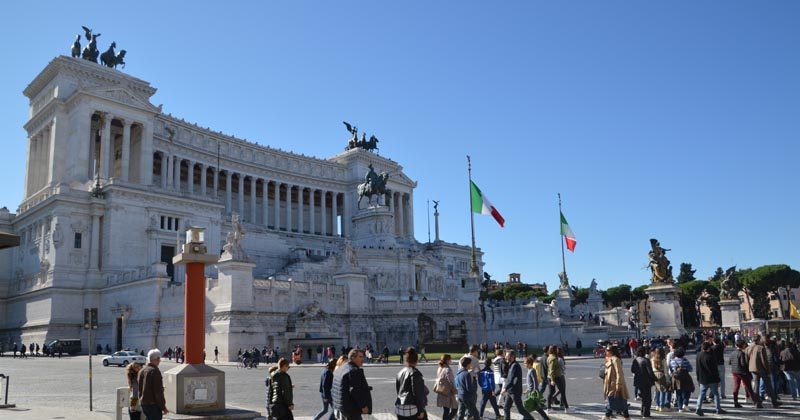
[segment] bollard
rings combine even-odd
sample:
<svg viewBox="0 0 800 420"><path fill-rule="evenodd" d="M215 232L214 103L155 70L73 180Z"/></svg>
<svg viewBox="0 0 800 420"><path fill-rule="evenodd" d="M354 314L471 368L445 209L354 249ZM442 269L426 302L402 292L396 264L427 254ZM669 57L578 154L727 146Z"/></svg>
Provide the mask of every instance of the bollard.
<svg viewBox="0 0 800 420"><path fill-rule="evenodd" d="M116 399L115 420L123 420L123 409L128 407L130 403L129 394L129 389L126 387L117 388Z"/></svg>
<svg viewBox="0 0 800 420"><path fill-rule="evenodd" d="M10 383L10 376L4 375L5 374L0 374L0 379L4 379L5 383L4 402L3 404L0 404L0 408L15 408L15 404L8 404L8 394Z"/></svg>

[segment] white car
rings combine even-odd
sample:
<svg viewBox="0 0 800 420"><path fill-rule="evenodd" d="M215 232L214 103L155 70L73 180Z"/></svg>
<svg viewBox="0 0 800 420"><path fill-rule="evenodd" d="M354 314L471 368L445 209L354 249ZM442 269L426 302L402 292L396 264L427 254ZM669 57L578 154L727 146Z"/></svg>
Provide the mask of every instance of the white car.
<svg viewBox="0 0 800 420"><path fill-rule="evenodd" d="M109 366L110 364L119 365L125 367L131 363L135 363L146 364L146 357L140 355L134 352L130 351L118 351L109 356L104 357L102 361L103 366Z"/></svg>

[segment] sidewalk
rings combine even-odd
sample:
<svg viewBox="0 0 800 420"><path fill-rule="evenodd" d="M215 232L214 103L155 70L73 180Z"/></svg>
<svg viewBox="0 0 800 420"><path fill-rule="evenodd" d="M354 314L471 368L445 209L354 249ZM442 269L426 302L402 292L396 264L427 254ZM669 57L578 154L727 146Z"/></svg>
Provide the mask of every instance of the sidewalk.
<svg viewBox="0 0 800 420"><path fill-rule="evenodd" d="M105 411L87 411L66 410L49 407L23 407L17 406L16 408L4 409L0 409L0 419L5 420L47 420L51 419L80 420L108 420L114 418L114 413L110 413ZM124 418L128 418L126 412Z"/></svg>

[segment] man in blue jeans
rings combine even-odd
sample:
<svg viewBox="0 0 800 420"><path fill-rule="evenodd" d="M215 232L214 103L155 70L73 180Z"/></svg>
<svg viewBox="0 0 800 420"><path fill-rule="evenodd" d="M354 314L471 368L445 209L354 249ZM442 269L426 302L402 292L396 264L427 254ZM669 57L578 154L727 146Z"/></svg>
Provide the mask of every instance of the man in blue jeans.
<svg viewBox="0 0 800 420"><path fill-rule="evenodd" d="M476 406L477 400L477 385L476 380L471 376L472 358L466 356L460 360L460 367L455 379L455 385L457 390L458 410L458 420L464 420L468 415L474 419L481 419Z"/></svg>
<svg viewBox="0 0 800 420"><path fill-rule="evenodd" d="M717 364L717 360L712 351L712 347L711 343L706 341L702 343L701 350L698 354L696 360L696 370L697 380L700 385L700 393L697 399L697 406L695 412L698 416L703 416L702 405L709 390L714 398L716 409L716 414L723 414L726 412L721 409L720 403L719 386L721 380Z"/></svg>

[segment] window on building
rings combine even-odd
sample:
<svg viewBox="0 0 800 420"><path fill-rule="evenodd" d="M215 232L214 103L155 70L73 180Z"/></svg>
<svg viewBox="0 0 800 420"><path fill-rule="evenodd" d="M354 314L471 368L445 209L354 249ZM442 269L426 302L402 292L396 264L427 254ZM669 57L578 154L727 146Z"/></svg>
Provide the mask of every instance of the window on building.
<svg viewBox="0 0 800 420"><path fill-rule="evenodd" d="M74 248L78 249L82 248L82 233L76 232L75 231L74 238Z"/></svg>

